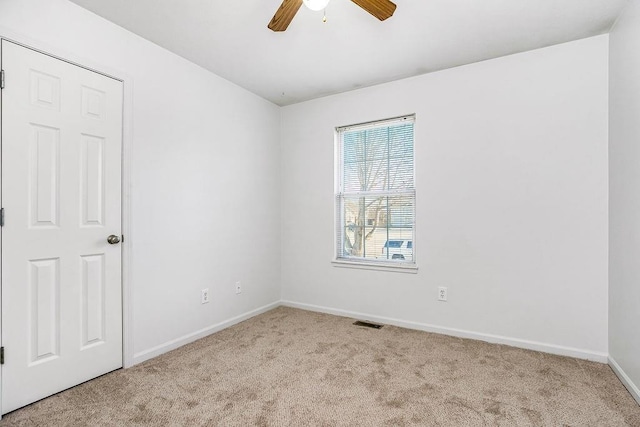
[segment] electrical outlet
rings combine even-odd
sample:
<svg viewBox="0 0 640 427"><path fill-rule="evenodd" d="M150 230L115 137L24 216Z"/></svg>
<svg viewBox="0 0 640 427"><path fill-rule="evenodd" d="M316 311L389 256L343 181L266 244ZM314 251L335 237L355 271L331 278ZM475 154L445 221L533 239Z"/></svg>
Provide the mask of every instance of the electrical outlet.
<svg viewBox="0 0 640 427"><path fill-rule="evenodd" d="M204 304L209 302L209 290L207 287L206 289L202 289L201 294L201 304Z"/></svg>
<svg viewBox="0 0 640 427"><path fill-rule="evenodd" d="M439 287L438 290L438 300L441 301L446 302L447 300L447 291L448 291L447 287Z"/></svg>
<svg viewBox="0 0 640 427"><path fill-rule="evenodd" d="M240 281L237 281L235 285L235 292L236 294L240 294L242 292L241 283Z"/></svg>

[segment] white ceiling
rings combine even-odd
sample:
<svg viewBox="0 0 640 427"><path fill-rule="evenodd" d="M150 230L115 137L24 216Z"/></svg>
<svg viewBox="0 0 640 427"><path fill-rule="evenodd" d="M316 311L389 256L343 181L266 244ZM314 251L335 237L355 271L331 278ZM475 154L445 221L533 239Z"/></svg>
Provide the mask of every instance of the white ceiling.
<svg viewBox="0 0 640 427"><path fill-rule="evenodd" d="M608 32L620 12L629 0L394 0L398 7L394 16L381 23L349 0L331 0L326 10L328 22L323 25L321 13L301 8L286 32L274 33L266 27L282 0L71 0L79 5L279 105L286 105L344 91L596 35Z"/></svg>

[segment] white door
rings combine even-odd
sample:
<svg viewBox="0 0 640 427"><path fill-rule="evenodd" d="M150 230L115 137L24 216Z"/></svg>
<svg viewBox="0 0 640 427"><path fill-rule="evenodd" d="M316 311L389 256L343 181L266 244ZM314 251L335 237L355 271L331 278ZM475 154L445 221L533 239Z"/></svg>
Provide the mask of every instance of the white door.
<svg viewBox="0 0 640 427"><path fill-rule="evenodd" d="M5 87L2 91L2 203L6 221L2 229L2 345L5 350L5 362L2 366L2 413L8 412L122 366L121 246L112 239L113 244L108 243L108 235L121 236L121 180L122 82L6 41L2 41L2 68L5 72Z"/></svg>

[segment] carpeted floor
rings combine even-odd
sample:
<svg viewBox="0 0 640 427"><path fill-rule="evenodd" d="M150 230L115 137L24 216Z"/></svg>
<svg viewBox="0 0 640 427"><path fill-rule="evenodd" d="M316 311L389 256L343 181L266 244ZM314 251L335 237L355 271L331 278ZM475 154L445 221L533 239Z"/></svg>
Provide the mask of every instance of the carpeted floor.
<svg viewBox="0 0 640 427"><path fill-rule="evenodd" d="M607 365L497 345L387 326L377 330L352 325L352 319L281 307L127 370L119 370L9 414L2 419L1 425L98 425L121 426L144 425L181 426L185 425L240 426L386 426L640 426L640 408Z"/></svg>

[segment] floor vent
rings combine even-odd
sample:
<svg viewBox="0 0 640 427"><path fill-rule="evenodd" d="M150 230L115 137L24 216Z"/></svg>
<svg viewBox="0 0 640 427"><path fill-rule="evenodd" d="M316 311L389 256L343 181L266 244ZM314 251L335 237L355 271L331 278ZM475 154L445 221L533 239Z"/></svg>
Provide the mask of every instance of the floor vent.
<svg viewBox="0 0 640 427"><path fill-rule="evenodd" d="M357 326L361 326L376 329L380 329L384 325L376 324L364 321L357 321L353 323L353 324Z"/></svg>

